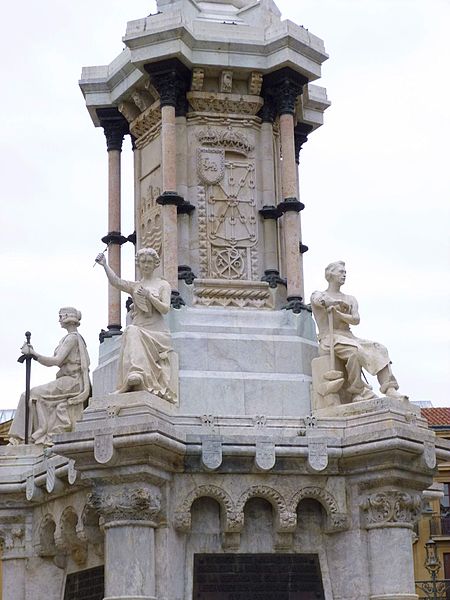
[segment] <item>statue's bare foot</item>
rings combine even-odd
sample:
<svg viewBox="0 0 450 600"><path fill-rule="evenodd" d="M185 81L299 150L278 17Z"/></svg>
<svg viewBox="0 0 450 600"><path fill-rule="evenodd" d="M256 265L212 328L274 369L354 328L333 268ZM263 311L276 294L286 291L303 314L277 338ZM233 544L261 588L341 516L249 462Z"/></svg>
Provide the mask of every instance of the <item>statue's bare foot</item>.
<svg viewBox="0 0 450 600"><path fill-rule="evenodd" d="M8 447L9 446L17 446L22 445L24 444L24 440L21 439L13 436L12 435L9 439Z"/></svg>
<svg viewBox="0 0 450 600"><path fill-rule="evenodd" d="M128 375L127 380L127 388L130 390L142 389L143 387L143 377L138 373L132 373Z"/></svg>
<svg viewBox="0 0 450 600"><path fill-rule="evenodd" d="M391 387L386 390L385 395L387 397L392 399L401 400L408 400L408 396L405 395L400 393L396 388L392 387Z"/></svg>

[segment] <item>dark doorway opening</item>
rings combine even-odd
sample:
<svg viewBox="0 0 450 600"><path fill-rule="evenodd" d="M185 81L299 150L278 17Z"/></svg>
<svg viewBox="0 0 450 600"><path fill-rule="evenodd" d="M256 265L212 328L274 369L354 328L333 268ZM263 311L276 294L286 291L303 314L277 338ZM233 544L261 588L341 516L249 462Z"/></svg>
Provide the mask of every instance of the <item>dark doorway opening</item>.
<svg viewBox="0 0 450 600"><path fill-rule="evenodd" d="M104 596L104 566L93 568L69 574L66 578L64 600L103 600Z"/></svg>
<svg viewBox="0 0 450 600"><path fill-rule="evenodd" d="M194 565L193 600L324 600L322 580L318 556L313 554L195 554L194 559Z"/></svg>

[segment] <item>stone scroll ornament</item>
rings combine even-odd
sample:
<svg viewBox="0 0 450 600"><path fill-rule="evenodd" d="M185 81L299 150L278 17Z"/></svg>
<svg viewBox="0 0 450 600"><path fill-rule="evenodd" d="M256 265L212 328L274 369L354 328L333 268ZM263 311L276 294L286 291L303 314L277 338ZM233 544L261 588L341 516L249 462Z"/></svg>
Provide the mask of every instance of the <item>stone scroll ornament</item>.
<svg viewBox="0 0 450 600"><path fill-rule="evenodd" d="M64 307L59 310L59 321L62 328L68 332L60 341L52 356L45 356L37 353L31 345L26 343L22 348L23 355L31 356L44 366L50 367L55 366L59 367L55 380L48 383L31 388L29 392L29 405L26 407L26 395L22 394L14 419L9 432L9 440L11 445L23 444L25 440L25 413L28 407L30 414L28 434L32 443L52 446L52 436L67 431L72 431L84 408L91 392L91 386L89 376L89 358L85 342L78 330L81 319L81 312L72 307Z"/></svg>
<svg viewBox="0 0 450 600"><path fill-rule="evenodd" d="M422 499L420 494L413 494L395 490L379 492L369 495L362 504L362 508L366 516L366 525L370 528L396 525L411 527L420 515L422 503Z"/></svg>

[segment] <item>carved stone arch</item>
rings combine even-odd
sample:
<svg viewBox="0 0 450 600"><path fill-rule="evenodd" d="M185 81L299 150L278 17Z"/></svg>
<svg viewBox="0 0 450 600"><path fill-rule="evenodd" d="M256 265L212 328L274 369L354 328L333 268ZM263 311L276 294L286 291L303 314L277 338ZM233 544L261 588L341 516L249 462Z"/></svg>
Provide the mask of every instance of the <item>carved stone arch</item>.
<svg viewBox="0 0 450 600"><path fill-rule="evenodd" d="M283 496L276 490L268 486L258 485L249 488L241 495L237 503L237 513L241 518L243 524L244 518L244 507L248 500L254 497L266 499L274 507L276 518L276 531L281 532L289 532L294 530L297 523L296 512L291 510Z"/></svg>
<svg viewBox="0 0 450 600"><path fill-rule="evenodd" d="M103 553L104 535L100 525L100 516L97 510L89 504L86 504L83 510L81 517L82 530L78 533L78 537L89 544L91 544L96 554L102 557Z"/></svg>
<svg viewBox="0 0 450 600"><path fill-rule="evenodd" d="M334 496L325 489L318 486L308 486L301 489L295 493L290 502L291 509L296 513L298 505L303 499L312 499L318 501L324 509L327 517L326 532L330 533L344 530L348 528L348 517L346 513L339 512L338 504Z"/></svg>
<svg viewBox="0 0 450 600"><path fill-rule="evenodd" d="M39 525L38 534L38 554L42 557L54 557L57 552L55 541L56 524L52 515L48 513L44 516Z"/></svg>
<svg viewBox="0 0 450 600"><path fill-rule="evenodd" d="M221 517L223 532L240 531L240 522L236 522L236 512L234 504L229 494L224 490L218 486L212 485L200 485L189 493L175 511L174 520L175 528L180 531L187 532L191 530L191 508L193 503L198 499L204 497L208 497L217 501L221 508Z"/></svg>
<svg viewBox="0 0 450 600"><path fill-rule="evenodd" d="M70 555L74 561L79 565L85 564L87 557L87 543L82 534L83 529L77 512L72 506L68 506L64 510L60 518L58 532L56 539L56 546L61 554Z"/></svg>

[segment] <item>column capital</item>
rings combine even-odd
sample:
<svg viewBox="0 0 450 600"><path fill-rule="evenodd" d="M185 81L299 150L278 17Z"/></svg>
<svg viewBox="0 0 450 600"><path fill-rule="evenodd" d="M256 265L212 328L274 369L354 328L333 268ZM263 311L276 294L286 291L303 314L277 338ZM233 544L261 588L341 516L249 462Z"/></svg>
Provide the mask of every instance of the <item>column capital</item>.
<svg viewBox="0 0 450 600"><path fill-rule="evenodd" d="M300 122L295 126L294 131L295 152L296 162L298 166L299 160L300 151L304 143L308 142L308 136L311 132L313 128L312 126L302 122Z"/></svg>
<svg viewBox="0 0 450 600"><path fill-rule="evenodd" d="M123 484L121 485L97 485L88 497L88 506L96 510L104 520L106 526L119 526L131 522L149 522L154 523L161 509L160 493L144 485Z"/></svg>
<svg viewBox="0 0 450 600"><path fill-rule="evenodd" d="M308 83L308 78L289 67L285 67L274 72L264 76L262 94L264 98L271 96L276 104L278 115L289 114L294 115L296 102L297 97L302 93L304 85Z"/></svg>
<svg viewBox="0 0 450 600"><path fill-rule="evenodd" d="M100 108L96 110L102 129L103 128L106 139L108 151L116 150L121 151L124 137L129 133L129 124L125 118L116 107L110 107L106 108Z"/></svg>
<svg viewBox="0 0 450 600"><path fill-rule="evenodd" d="M264 103L258 114L258 115L262 120L263 123L273 123L275 119L277 112L277 107L274 95L272 94L272 90L268 89L263 92Z"/></svg>
<svg viewBox="0 0 450 600"><path fill-rule="evenodd" d="M422 501L420 493L409 493L398 490L385 490L376 492L366 496L361 503L361 507L365 515L365 523L366 529L382 528L387 527L404 527L411 528L421 513Z"/></svg>
<svg viewBox="0 0 450 600"><path fill-rule="evenodd" d="M186 93L188 89L191 75L189 70L178 58L174 58L154 63L147 63L144 67L149 74L154 85L160 96L160 107L171 106L175 107L176 116L184 116L187 111L187 106Z"/></svg>

